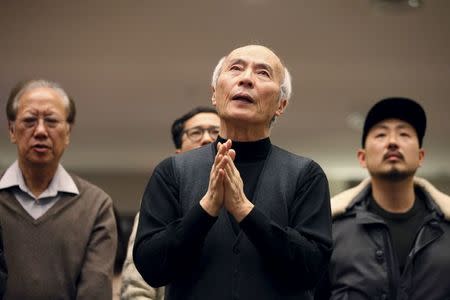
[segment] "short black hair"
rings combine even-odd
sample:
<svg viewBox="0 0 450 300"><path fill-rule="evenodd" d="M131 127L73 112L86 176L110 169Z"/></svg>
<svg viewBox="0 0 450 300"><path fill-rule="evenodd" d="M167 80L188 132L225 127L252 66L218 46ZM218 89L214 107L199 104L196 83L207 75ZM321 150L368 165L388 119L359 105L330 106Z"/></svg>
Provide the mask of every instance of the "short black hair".
<svg viewBox="0 0 450 300"><path fill-rule="evenodd" d="M412 99L401 97L390 97L378 101L369 111L366 117L363 129L362 140L361 139L362 146L364 149L366 139L369 132L372 127L383 120L393 118L402 120L410 124L416 131L420 147L422 147L423 139L426 128L426 115L424 110L421 105Z"/></svg>
<svg viewBox="0 0 450 300"><path fill-rule="evenodd" d="M187 121L196 115L200 113L213 113L217 115L217 111L213 107L203 106L199 106L192 109L191 110L174 121L171 128L172 138L174 145L176 149L180 149L182 145L182 137L185 126L186 121Z"/></svg>

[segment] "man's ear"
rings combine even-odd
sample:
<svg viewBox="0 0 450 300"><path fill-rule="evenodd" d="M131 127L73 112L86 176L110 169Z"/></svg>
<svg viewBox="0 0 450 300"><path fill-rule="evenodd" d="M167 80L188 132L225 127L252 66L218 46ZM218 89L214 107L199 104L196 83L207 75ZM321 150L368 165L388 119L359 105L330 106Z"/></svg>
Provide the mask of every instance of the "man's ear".
<svg viewBox="0 0 450 300"><path fill-rule="evenodd" d="M10 142L14 144L15 144L17 140L16 138L15 131L15 127L13 122L9 121L8 124L9 134L10 138Z"/></svg>
<svg viewBox="0 0 450 300"><path fill-rule="evenodd" d="M175 154L177 154L181 153L181 149L179 148L178 147L175 151Z"/></svg>
<svg viewBox="0 0 450 300"><path fill-rule="evenodd" d="M357 153L357 157L361 167L365 168L367 167L366 156L365 149L361 148L362 149L358 149Z"/></svg>
<svg viewBox="0 0 450 300"><path fill-rule="evenodd" d="M425 158L425 150L421 149L419 149L419 167L421 167Z"/></svg>
<svg viewBox="0 0 450 300"><path fill-rule="evenodd" d="M213 107L214 106L216 106L216 102L215 89L212 85L211 87L212 91L212 95L211 99Z"/></svg>
<svg viewBox="0 0 450 300"><path fill-rule="evenodd" d="M66 137L65 144L67 147L70 143L70 138L72 127L72 125L71 124L67 124L68 128L67 127L67 132Z"/></svg>
<svg viewBox="0 0 450 300"><path fill-rule="evenodd" d="M276 115L277 117L284 113L284 112L286 108L288 103L287 99L280 99L279 104L278 102L278 107L275 113L275 117Z"/></svg>

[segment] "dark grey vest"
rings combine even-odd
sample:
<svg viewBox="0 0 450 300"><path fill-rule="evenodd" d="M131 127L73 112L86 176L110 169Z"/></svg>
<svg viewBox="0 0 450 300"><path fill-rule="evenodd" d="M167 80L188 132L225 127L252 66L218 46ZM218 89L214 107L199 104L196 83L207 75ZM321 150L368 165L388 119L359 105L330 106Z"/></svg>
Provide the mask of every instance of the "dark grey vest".
<svg viewBox="0 0 450 300"><path fill-rule="evenodd" d="M267 269L266 263L242 230L236 236L225 210L221 211L218 219L209 232L206 238L199 261L195 265L194 270L189 274L185 274L168 286L166 290L166 299L212 299L216 300L225 299L312 299L309 291L304 291L273 276ZM258 181L252 201L259 210L282 227L290 225L290 207L295 199L296 190L311 160L298 156L272 145L271 149ZM214 144L206 146L174 157L174 167L183 215L203 197L207 190L209 181L209 176L215 155Z"/></svg>

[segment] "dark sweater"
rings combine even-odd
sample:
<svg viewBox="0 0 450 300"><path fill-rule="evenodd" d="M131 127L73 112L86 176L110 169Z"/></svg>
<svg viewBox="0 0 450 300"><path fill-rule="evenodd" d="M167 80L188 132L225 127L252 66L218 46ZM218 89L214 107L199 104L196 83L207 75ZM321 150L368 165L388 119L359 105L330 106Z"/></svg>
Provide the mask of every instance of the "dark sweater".
<svg viewBox="0 0 450 300"><path fill-rule="evenodd" d="M239 224L240 230L238 236L233 230L227 212L223 209L217 218L209 216L198 203L207 191L210 171L215 155L214 143L167 159L156 167L143 196L139 224L134 251L134 260L137 268L145 280L152 286L168 285L166 289L166 300L181 299L185 300L220 299L311 299L314 286L327 267L331 248L331 221L327 180L321 168L311 160L297 156L272 145L256 183L252 199L255 207ZM236 158L240 156L237 150Z"/></svg>
<svg viewBox="0 0 450 300"><path fill-rule="evenodd" d="M6 261L9 271L5 299L15 300L20 299L64 299L111 300L112 294L112 274L117 242L117 236L111 198L97 187L77 177L71 176L80 191L80 195L63 194L60 200L41 217L35 220L27 213L9 190L0 190L0 212Z"/></svg>
<svg viewBox="0 0 450 300"><path fill-rule="evenodd" d="M232 149L238 153L235 158L234 163L239 172L243 182L245 182L244 189L244 193L249 200L252 201L258 179L268 154L271 148L271 143L269 137L255 142L233 142ZM240 229L238 224L232 215L228 212L228 216L233 227L233 229L236 235L239 233ZM217 141L225 144L226 140L219 137Z"/></svg>

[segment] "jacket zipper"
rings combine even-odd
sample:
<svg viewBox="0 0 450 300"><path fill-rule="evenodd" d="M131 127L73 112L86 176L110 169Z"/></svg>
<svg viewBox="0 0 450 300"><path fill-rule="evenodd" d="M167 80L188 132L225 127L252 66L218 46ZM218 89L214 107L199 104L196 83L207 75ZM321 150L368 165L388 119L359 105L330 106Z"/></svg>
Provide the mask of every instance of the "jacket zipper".
<svg viewBox="0 0 450 300"><path fill-rule="evenodd" d="M389 289L389 299L394 300L397 298L397 284L399 281L399 271L397 259L393 249L390 233L386 225L385 224L383 229L384 233L383 236L387 251L385 256L387 262Z"/></svg>

